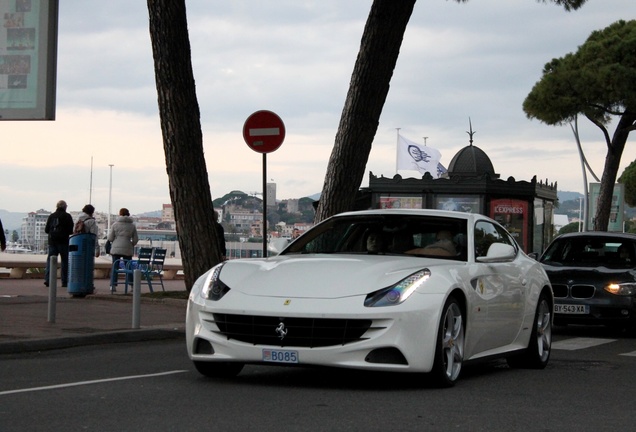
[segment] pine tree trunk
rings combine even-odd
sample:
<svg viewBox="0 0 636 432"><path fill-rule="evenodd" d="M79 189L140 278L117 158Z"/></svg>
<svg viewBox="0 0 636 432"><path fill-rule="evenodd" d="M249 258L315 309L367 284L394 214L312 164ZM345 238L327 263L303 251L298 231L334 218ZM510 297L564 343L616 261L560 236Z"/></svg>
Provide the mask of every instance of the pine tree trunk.
<svg viewBox="0 0 636 432"><path fill-rule="evenodd" d="M191 53L187 27L185 0L148 0L149 24L152 45L159 110L170 193L184 269L186 289L190 290L198 277L221 260L219 244L213 222L213 206L204 156L200 116L191 62Z"/></svg>
<svg viewBox="0 0 636 432"><path fill-rule="evenodd" d="M324 183L315 219L316 223L334 214L352 209L356 195L362 181L381 113L389 90L390 81L397 61L404 33L416 0L374 0L363 34L360 48L354 69L331 156L328 165Z"/></svg>
<svg viewBox="0 0 636 432"><path fill-rule="evenodd" d="M636 123L636 113L627 110L621 117L613 135L611 144L608 149L601 181L593 227L595 231L607 231L611 212L613 192L617 177L621 158L630 131L633 130Z"/></svg>

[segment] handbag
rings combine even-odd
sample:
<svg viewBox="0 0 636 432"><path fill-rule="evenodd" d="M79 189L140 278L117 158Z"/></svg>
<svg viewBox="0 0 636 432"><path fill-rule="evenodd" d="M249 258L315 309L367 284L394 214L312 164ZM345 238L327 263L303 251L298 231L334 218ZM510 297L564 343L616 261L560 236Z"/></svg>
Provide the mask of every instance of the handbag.
<svg viewBox="0 0 636 432"><path fill-rule="evenodd" d="M111 245L111 243L108 239L107 242L105 244L105 250L106 254L110 254L111 250L112 243Z"/></svg>

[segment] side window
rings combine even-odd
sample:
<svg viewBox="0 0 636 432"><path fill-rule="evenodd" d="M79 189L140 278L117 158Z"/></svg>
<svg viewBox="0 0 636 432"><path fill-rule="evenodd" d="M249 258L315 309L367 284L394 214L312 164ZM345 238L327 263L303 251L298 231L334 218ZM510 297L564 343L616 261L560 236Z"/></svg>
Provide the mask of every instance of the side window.
<svg viewBox="0 0 636 432"><path fill-rule="evenodd" d="M488 221L478 221L475 227L475 237L474 241L475 249L475 257L486 256L489 248L492 243L504 243L513 246L517 250L516 244L507 232L498 226Z"/></svg>
<svg viewBox="0 0 636 432"><path fill-rule="evenodd" d="M500 235L500 241L498 242L508 244L514 248L516 253L517 251L518 253L518 246L516 242L512 236L503 228L499 226L495 226Z"/></svg>

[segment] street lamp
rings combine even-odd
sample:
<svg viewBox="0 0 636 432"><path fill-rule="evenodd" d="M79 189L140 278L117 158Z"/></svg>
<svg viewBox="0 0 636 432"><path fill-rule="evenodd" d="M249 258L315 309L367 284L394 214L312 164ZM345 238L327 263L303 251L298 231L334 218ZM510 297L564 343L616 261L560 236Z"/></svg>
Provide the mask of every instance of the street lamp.
<svg viewBox="0 0 636 432"><path fill-rule="evenodd" d="M111 222L111 218L112 210L111 212L112 191L112 169L114 165L113 164L109 164L110 170L110 177L109 192L108 213L107 232L108 236L110 234Z"/></svg>

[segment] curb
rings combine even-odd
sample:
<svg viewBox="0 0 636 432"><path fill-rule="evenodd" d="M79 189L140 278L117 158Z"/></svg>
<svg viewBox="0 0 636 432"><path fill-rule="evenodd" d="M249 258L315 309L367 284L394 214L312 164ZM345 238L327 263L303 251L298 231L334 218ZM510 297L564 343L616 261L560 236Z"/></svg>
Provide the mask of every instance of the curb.
<svg viewBox="0 0 636 432"><path fill-rule="evenodd" d="M90 300L97 300L119 302L132 302L133 298L132 294L120 294L114 295L110 294L92 294L85 297L85 299ZM150 298L142 296L140 298L141 303L150 304L161 304L173 306L181 306L185 308L188 300L184 299L162 298Z"/></svg>
<svg viewBox="0 0 636 432"><path fill-rule="evenodd" d="M0 355L55 350L83 346L98 345L116 343L125 343L164 340L185 338L185 329L136 329L134 330L125 330L113 332L107 332L47 339L34 339L0 343Z"/></svg>

